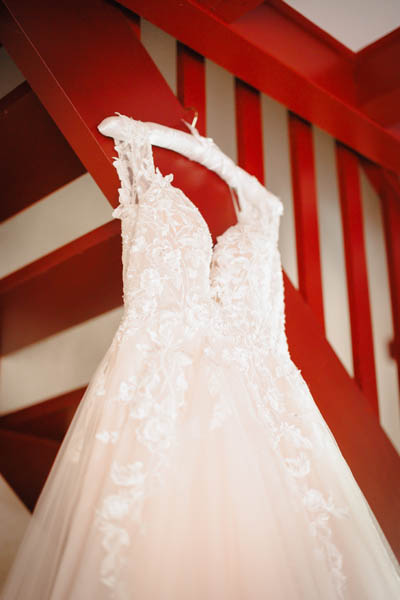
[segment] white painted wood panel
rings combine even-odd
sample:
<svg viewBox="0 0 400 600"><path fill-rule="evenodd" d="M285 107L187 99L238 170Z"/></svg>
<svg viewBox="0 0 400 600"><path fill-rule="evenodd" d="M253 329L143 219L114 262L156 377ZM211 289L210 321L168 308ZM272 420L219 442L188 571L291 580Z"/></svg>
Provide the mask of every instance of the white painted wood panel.
<svg viewBox="0 0 400 600"><path fill-rule="evenodd" d="M0 414L4 414L20 408L28 406L86 385L89 381L110 344L121 319L122 315L122 306L100 315L2 357L2 376L0 380Z"/></svg>
<svg viewBox="0 0 400 600"><path fill-rule="evenodd" d="M112 207L93 179L90 174L86 173L78 178L4 221L0 225L0 278L71 241L112 220L111 214Z"/></svg>
<svg viewBox="0 0 400 600"><path fill-rule="evenodd" d="M388 345L394 336L390 297L390 293L383 224L380 202L379 198L370 184L362 169L360 169L360 173L366 252L373 337L379 402L380 420L382 426L400 453L400 414L399 391L395 361L390 357Z"/></svg>
<svg viewBox="0 0 400 600"><path fill-rule="evenodd" d="M282 264L284 269L294 286L298 289L298 276L293 199L291 177L290 152L289 146L288 115L286 107L261 93L264 164L265 183L267 188L282 200L284 207L284 213L281 218L279 242Z"/></svg>
<svg viewBox="0 0 400 600"><path fill-rule="evenodd" d="M206 126L207 132L207 136L212 138L215 142L233 161L237 162L236 127L234 77L227 71L212 61L206 58L205 63L206 87L206 109L207 121Z"/></svg>
<svg viewBox="0 0 400 600"><path fill-rule="evenodd" d="M335 153L335 141L330 135L313 126L313 135L315 158L320 244L322 280L326 332L328 340L350 375L354 376L351 340L351 333L343 236Z"/></svg>
<svg viewBox="0 0 400 600"><path fill-rule="evenodd" d="M162 75L176 96L177 90L177 59L176 40L170 35L154 25L150 22L142 18L141 21L141 41Z"/></svg>

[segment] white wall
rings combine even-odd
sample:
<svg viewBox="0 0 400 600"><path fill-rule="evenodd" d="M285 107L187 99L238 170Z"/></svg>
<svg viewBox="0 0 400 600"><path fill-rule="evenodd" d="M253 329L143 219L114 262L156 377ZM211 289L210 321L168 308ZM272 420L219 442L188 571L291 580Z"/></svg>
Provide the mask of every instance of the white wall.
<svg viewBox="0 0 400 600"><path fill-rule="evenodd" d="M0 412L7 412L83 385L88 382L112 338L120 318L121 307L10 354L2 359ZM2 276L111 219L111 207L88 173L8 220L0 226L0 272ZM327 337L349 373L353 374L345 267L333 139L319 128L313 128L315 151L324 303ZM400 452L400 422L397 377L394 362L388 355L386 344L392 335L387 274L378 201L362 175L362 187L365 227L380 405L382 424ZM284 208L280 231L280 244L283 266L294 285L298 286L293 205L290 168L287 112L284 106L262 94L262 122L266 186L283 200ZM233 159L237 159L234 102L234 81L233 76L211 61L206 59L207 134ZM143 43L172 89L176 92L176 50L174 38L144 20L141 27ZM5 51L0 49L0 71L3 67L7 75L1 93L5 94L23 79Z"/></svg>
<svg viewBox="0 0 400 600"><path fill-rule="evenodd" d="M57 333L2 357L1 398L1 412L5 413L64 393L86 385L101 359L110 343L122 317L122 306Z"/></svg>
<svg viewBox="0 0 400 600"><path fill-rule="evenodd" d="M338 182L336 171L335 143L332 137L316 127L313 127L313 136L315 157L319 228L322 280L326 334L328 339L350 375L354 376L351 340L351 335L343 236L341 218Z"/></svg>
<svg viewBox="0 0 400 600"><path fill-rule="evenodd" d="M355 52L368 45L400 26L400 5L399 0L336 0L332 2L320 0L285 0L285 2L339 41Z"/></svg>
<svg viewBox="0 0 400 600"><path fill-rule="evenodd" d="M0 224L0 278L43 256L63 245L110 221L112 208L108 201L94 181L90 174L86 173Z"/></svg>

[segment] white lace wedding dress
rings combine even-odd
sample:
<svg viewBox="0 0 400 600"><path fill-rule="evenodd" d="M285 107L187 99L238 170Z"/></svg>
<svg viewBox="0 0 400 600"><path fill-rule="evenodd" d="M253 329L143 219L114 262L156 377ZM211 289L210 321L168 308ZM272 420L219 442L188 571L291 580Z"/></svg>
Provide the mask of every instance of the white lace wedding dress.
<svg viewBox="0 0 400 600"><path fill-rule="evenodd" d="M121 181L120 204L111 214L122 221L124 313L114 338L93 375L64 440L38 503L1 597L5 600L266 600L398 600L400 596L400 570L397 561L295 364L290 359L284 329L284 304L281 265L277 243L282 202L223 154L210 139L141 122L119 114L104 120L98 129L114 138L119 156L114 162ZM153 166L152 145L160 142L211 168L237 190L239 199L238 222L220 236L214 249L207 223L190 200Z"/></svg>

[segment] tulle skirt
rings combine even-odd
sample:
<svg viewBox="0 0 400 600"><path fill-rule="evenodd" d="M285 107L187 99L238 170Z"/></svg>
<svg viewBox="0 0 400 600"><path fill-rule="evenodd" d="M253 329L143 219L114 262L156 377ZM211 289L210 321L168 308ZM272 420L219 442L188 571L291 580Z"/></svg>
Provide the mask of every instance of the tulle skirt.
<svg viewBox="0 0 400 600"><path fill-rule="evenodd" d="M156 351L141 344L141 334L122 339L118 332L92 377L63 442L37 504L1 597L5 600L115 599L120 600L322 600L398 600L400 596L400 568L379 526L297 368L287 356L267 355L261 365L251 354L237 355L226 339L219 347L209 347L206 335L190 342L189 347L173 347Z"/></svg>

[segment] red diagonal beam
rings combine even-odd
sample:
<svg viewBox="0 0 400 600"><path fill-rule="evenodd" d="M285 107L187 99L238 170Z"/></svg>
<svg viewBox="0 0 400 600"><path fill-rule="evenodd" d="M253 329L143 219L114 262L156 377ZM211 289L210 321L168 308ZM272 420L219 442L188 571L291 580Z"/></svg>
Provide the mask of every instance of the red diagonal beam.
<svg viewBox="0 0 400 600"><path fill-rule="evenodd" d="M290 112L289 117L289 132L293 197L295 214L297 259L299 276L299 287L302 294L318 319L324 331L324 315L319 238L318 215L316 181L315 165L312 132L311 125Z"/></svg>
<svg viewBox="0 0 400 600"><path fill-rule="evenodd" d="M355 65L355 78L357 85L357 94L358 100L366 114L386 127L393 124L400 123L400 70L398 66L400 62L400 28L397 29L357 53Z"/></svg>
<svg viewBox="0 0 400 600"><path fill-rule="evenodd" d="M262 3L265 0L196 0L192 3L195 4L200 5L209 10L217 16L227 22L232 22Z"/></svg>
<svg viewBox="0 0 400 600"><path fill-rule="evenodd" d="M0 220L4 220L83 174L86 170L32 90L27 82L24 82L0 100L0 173L2 200L0 207Z"/></svg>
<svg viewBox="0 0 400 600"><path fill-rule="evenodd" d="M84 386L53 398L47 399L43 401L4 415L0 415L0 430L5 429L52 440L61 442L80 402L88 386Z"/></svg>
<svg viewBox="0 0 400 600"><path fill-rule="evenodd" d="M59 448L59 442L0 428L0 472L25 504L29 510L33 510L40 492L44 484Z"/></svg>
<svg viewBox="0 0 400 600"><path fill-rule="evenodd" d="M171 0L167 3L156 0L123 0L123 4L152 22L201 54L211 59L244 81L282 103L295 113L315 124L360 153L400 174L400 141L379 125L371 121L357 105L352 58L345 52L339 51L337 45L329 43L321 36L302 27L272 6L264 4L249 12L230 25L186 0Z"/></svg>
<svg viewBox="0 0 400 600"><path fill-rule="evenodd" d="M364 234L363 217L359 173L358 159L355 154L340 144L336 144L336 153L344 242L352 340L353 360L355 377L377 415L379 415L372 328L368 281Z"/></svg>

